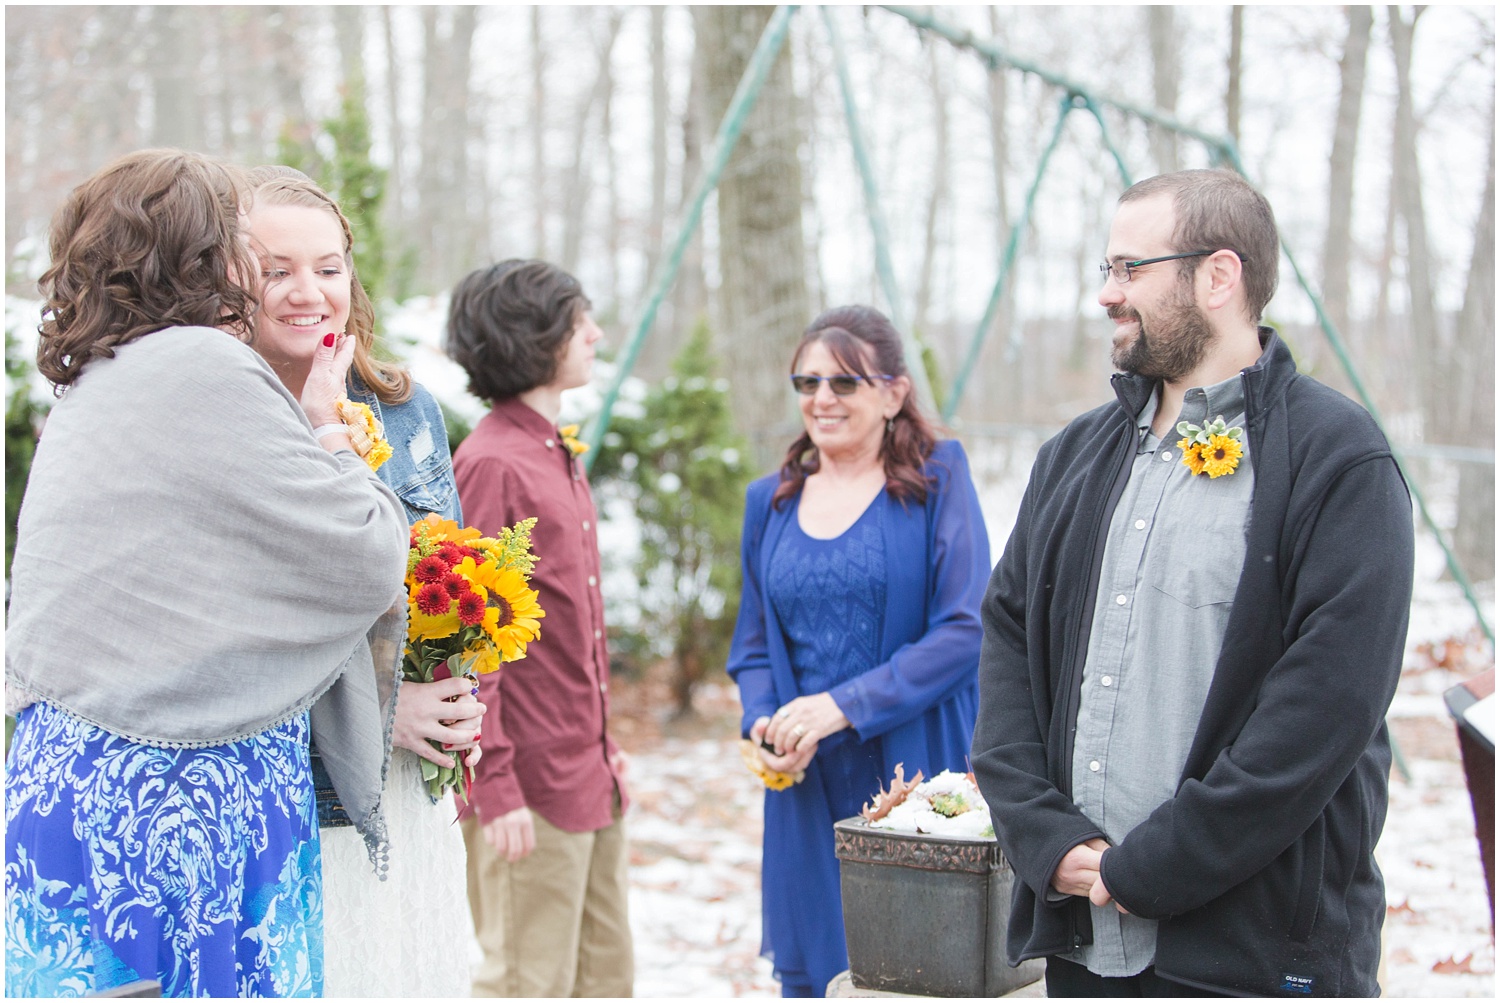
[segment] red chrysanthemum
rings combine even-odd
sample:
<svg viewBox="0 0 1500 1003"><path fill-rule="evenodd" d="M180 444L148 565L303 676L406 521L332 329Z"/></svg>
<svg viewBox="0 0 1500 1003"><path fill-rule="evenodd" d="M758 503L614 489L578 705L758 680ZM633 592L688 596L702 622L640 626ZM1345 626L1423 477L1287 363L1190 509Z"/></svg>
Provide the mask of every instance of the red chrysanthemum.
<svg viewBox="0 0 1500 1003"><path fill-rule="evenodd" d="M439 583L446 591L450 599L459 599L468 589L468 584L461 576L450 572L441 579Z"/></svg>
<svg viewBox="0 0 1500 1003"><path fill-rule="evenodd" d="M419 590L416 597L416 604L419 611L430 616L437 616L448 612L451 605L452 599L447 590L441 584L433 583L428 583Z"/></svg>
<svg viewBox="0 0 1500 1003"><path fill-rule="evenodd" d="M458 614L460 623L465 626L474 626L480 624L484 619L486 608L486 602L484 597L471 590L465 592L458 597Z"/></svg>
<svg viewBox="0 0 1500 1003"><path fill-rule="evenodd" d="M451 542L444 542L434 553L440 557L451 567L458 565L466 555L467 548L463 548Z"/></svg>
<svg viewBox="0 0 1500 1003"><path fill-rule="evenodd" d="M486 560L486 555L481 551L477 549L468 547L461 547L462 556L470 557L478 564Z"/></svg>
<svg viewBox="0 0 1500 1003"><path fill-rule="evenodd" d="M412 575L418 582L429 583L441 581L445 575L449 574L450 564L441 557L437 552L419 559L413 569Z"/></svg>

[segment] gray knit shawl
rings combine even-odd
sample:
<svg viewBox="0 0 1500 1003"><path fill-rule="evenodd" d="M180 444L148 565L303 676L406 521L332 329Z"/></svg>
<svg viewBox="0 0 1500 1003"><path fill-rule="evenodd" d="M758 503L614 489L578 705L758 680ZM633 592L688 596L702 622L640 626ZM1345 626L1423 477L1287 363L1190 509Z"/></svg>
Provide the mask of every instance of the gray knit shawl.
<svg viewBox="0 0 1500 1003"><path fill-rule="evenodd" d="M5 656L7 713L41 700L136 743L192 749L242 740L310 708L313 736L342 800L383 872L386 849L380 803L405 630L404 576L409 528L399 501L354 453L322 450L296 400L257 353L224 332L207 328L167 328L118 348L113 358L93 360L51 411L35 455L17 531Z"/></svg>

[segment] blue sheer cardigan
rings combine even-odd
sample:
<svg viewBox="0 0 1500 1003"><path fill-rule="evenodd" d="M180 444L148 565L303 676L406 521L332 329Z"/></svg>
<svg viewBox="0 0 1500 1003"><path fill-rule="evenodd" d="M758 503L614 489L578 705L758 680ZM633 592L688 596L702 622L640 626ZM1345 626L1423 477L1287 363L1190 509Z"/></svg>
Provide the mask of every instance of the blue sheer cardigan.
<svg viewBox="0 0 1500 1003"><path fill-rule="evenodd" d="M956 440L939 441L923 470L933 480L924 505L896 502L887 507L884 536L888 581L880 664L829 691L862 742L880 737L883 775L888 782L897 763L905 763L908 778L920 768L930 776L943 769L966 770L977 707L977 666L982 637L979 609L991 570L988 536L964 451ZM757 721L799 695L783 631L765 588L769 560L781 535L796 517L797 505L790 502L777 511L770 506L780 475L771 473L748 487L742 544L742 594L727 669L739 687L743 708L742 735Z"/></svg>

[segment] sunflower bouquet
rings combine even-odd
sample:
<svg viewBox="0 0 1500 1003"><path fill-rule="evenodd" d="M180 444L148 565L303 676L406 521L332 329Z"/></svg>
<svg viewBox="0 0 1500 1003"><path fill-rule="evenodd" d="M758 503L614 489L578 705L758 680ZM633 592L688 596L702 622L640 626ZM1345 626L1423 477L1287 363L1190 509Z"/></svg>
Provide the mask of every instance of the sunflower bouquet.
<svg viewBox="0 0 1500 1003"><path fill-rule="evenodd" d="M545 615L527 582L535 564L530 535L535 519L524 520L488 539L474 529L431 515L412 526L406 578L408 593L408 638L403 661L403 679L423 683L450 676L476 677L499 669L502 663L525 658L527 644L541 636L538 620ZM421 765L429 793L436 799L448 787L456 787L466 802L470 777L461 765L444 768L423 759Z"/></svg>

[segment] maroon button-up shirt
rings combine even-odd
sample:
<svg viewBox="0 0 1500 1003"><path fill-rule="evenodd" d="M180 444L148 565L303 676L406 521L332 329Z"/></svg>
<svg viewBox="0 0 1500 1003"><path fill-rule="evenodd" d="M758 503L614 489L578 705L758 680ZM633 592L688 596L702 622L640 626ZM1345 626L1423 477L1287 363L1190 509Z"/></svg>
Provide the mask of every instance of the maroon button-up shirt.
<svg viewBox="0 0 1500 1003"><path fill-rule="evenodd" d="M471 791L471 803L484 823L525 805L559 828L574 832L594 831L612 824L616 790L625 808L625 792L611 762L618 749L607 732L609 668L602 601L596 511L581 462L570 456L555 425L521 401L513 399L495 404L453 455L453 466L466 524L488 535L523 519L537 517L531 540L538 559L531 583L545 612L539 639L529 644L527 657L480 677L480 699L489 706L482 725L482 756Z"/></svg>

